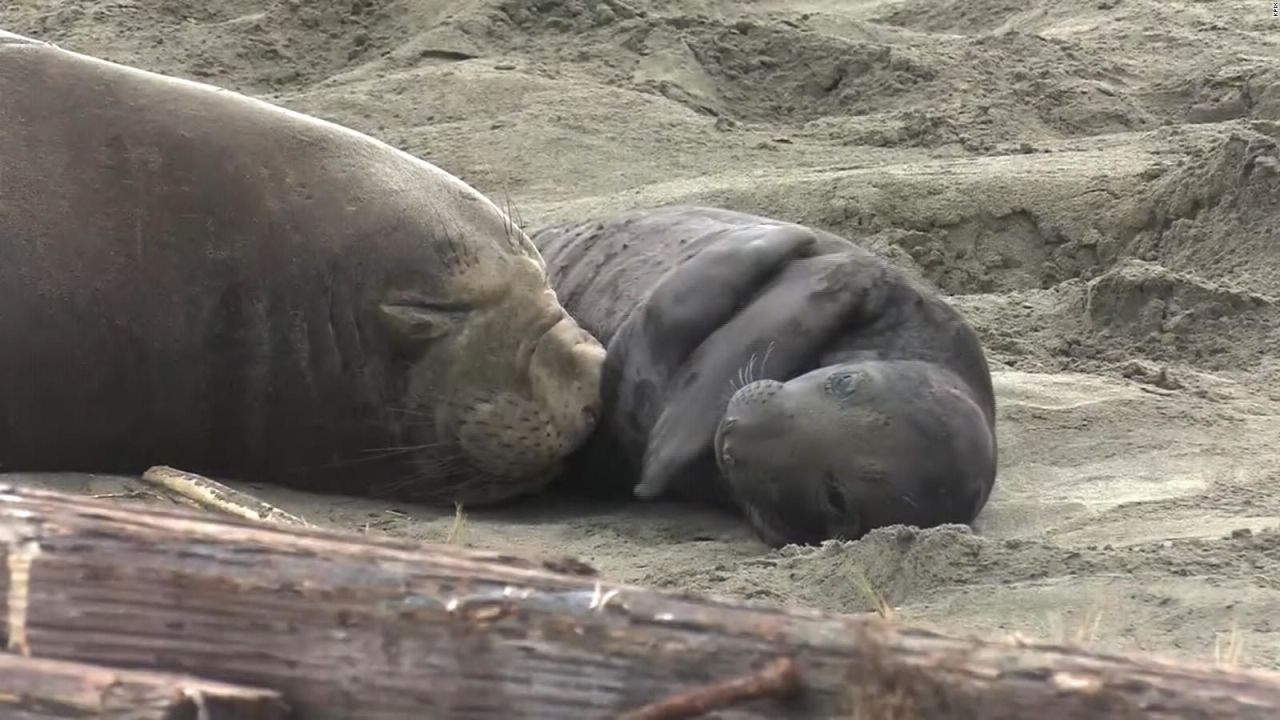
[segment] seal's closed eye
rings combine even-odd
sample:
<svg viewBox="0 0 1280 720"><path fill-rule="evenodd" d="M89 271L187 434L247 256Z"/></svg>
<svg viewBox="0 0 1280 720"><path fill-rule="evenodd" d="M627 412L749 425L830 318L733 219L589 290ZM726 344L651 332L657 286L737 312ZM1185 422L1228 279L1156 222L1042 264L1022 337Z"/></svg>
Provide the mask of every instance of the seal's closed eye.
<svg viewBox="0 0 1280 720"><path fill-rule="evenodd" d="M384 304L379 304L379 316L395 344L402 350L409 353L421 352L429 342L445 335L451 330L454 324L466 314L467 309L460 306L413 304Z"/></svg>

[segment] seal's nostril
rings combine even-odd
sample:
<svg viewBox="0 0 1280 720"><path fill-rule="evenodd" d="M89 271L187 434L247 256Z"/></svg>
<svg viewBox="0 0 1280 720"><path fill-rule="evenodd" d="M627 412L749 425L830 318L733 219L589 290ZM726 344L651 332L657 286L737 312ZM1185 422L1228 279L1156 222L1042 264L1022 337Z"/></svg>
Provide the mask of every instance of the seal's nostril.
<svg viewBox="0 0 1280 720"><path fill-rule="evenodd" d="M731 452L731 445L730 432L738 419L731 417L727 417L722 420L717 429L715 437L713 442L716 449L717 462L723 468L730 468L733 464L733 458Z"/></svg>

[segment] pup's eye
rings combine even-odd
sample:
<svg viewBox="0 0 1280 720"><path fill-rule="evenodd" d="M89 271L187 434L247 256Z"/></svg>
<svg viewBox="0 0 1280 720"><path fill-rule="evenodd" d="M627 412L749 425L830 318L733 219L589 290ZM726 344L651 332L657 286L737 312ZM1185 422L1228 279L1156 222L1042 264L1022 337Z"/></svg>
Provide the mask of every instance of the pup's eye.
<svg viewBox="0 0 1280 720"><path fill-rule="evenodd" d="M829 393L838 400L845 400L854 396L861 379L860 373L848 371L833 374L827 378L826 388Z"/></svg>
<svg viewBox="0 0 1280 720"><path fill-rule="evenodd" d="M827 473L824 478L825 501L835 510L840 513L847 513L847 505L843 493L839 487L834 475Z"/></svg>

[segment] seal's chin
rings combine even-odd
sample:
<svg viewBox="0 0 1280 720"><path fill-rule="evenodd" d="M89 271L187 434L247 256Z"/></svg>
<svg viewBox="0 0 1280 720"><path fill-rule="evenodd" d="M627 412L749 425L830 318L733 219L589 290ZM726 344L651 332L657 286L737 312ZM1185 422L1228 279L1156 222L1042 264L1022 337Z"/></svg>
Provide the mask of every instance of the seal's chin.
<svg viewBox="0 0 1280 720"><path fill-rule="evenodd" d="M470 505L493 504L544 489L562 471L582 432L581 426L594 424L594 418L586 413L573 424L559 423L543 406L516 393L494 392L485 389L450 396L444 410L429 420L423 418L407 427L406 450L419 450L411 456L411 478L399 484L416 499Z"/></svg>
<svg viewBox="0 0 1280 720"><path fill-rule="evenodd" d="M856 540L866 532L856 508L834 508L822 505L823 500L815 499L806 479L763 478L756 476L746 483L740 476L726 476L733 490L733 500L762 541L775 549L789 544L802 545L817 545L829 540ZM761 490L767 487L771 490L775 500L771 502L761 498Z"/></svg>
<svg viewBox="0 0 1280 720"><path fill-rule="evenodd" d="M762 542L775 550L790 544L810 544L795 539L796 534L778 526L777 521L759 505L738 499L738 506L750 525Z"/></svg>
<svg viewBox="0 0 1280 720"><path fill-rule="evenodd" d="M846 506L832 507L818 496L821 490L814 490L814 479L772 475L765 477L756 475L746 481L740 475L728 478L733 491L733 499L760 539L773 548L789 545L818 545L829 540L851 541L860 538L865 531L858 509ZM816 484L820 485L824 482L819 477Z"/></svg>
<svg viewBox="0 0 1280 720"><path fill-rule="evenodd" d="M791 544L803 545L818 544L827 538L827 522L816 513L808 511L817 507L807 503L801 503L799 513L795 511L795 503L780 503L777 499L793 495L796 488L783 486L784 479L770 466L747 459L740 459L726 447L725 436L734 423L722 423L717 432L714 444L715 454L721 476L725 479L732 501L762 541L774 549Z"/></svg>

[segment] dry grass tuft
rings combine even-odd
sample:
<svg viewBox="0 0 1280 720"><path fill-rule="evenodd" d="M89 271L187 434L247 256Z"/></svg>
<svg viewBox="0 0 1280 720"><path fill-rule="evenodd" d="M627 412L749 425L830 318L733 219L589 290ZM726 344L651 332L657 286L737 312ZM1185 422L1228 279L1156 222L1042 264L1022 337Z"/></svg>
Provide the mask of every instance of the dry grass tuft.
<svg viewBox="0 0 1280 720"><path fill-rule="evenodd" d="M1240 632L1237 620L1233 618L1230 628L1226 633L1215 633L1214 650L1214 664L1223 668L1234 668L1242 665L1244 654L1243 648L1244 642L1243 636Z"/></svg>
<svg viewBox="0 0 1280 720"><path fill-rule="evenodd" d="M1053 613L1049 618L1050 636L1057 642L1061 644L1072 644L1080 646L1087 646L1093 643L1097 638L1103 614L1102 608L1094 606L1085 609L1083 616L1078 624L1072 627L1063 614Z"/></svg>
<svg viewBox="0 0 1280 720"><path fill-rule="evenodd" d="M455 545L462 545L466 521L466 517L461 503L455 503L455 513L454 522L446 539L446 544Z"/></svg>
<svg viewBox="0 0 1280 720"><path fill-rule="evenodd" d="M881 593L876 590L861 569L854 569L853 574L855 584L866 601L883 620L894 621L896 614L894 610Z"/></svg>

